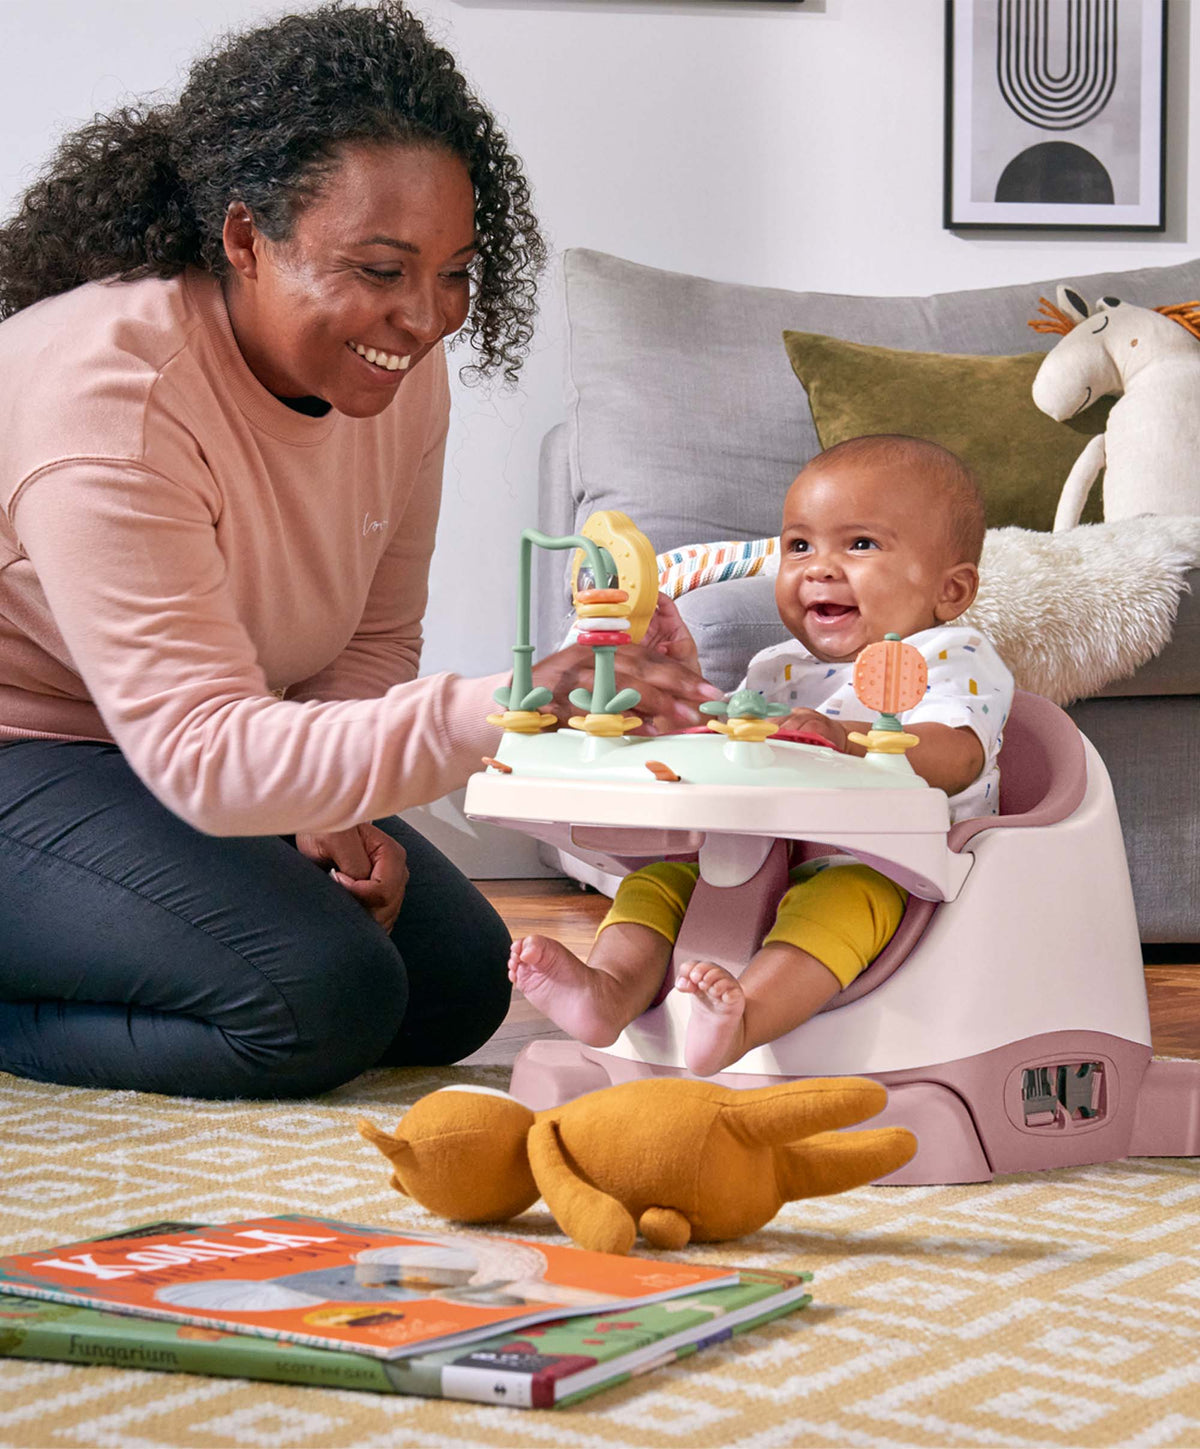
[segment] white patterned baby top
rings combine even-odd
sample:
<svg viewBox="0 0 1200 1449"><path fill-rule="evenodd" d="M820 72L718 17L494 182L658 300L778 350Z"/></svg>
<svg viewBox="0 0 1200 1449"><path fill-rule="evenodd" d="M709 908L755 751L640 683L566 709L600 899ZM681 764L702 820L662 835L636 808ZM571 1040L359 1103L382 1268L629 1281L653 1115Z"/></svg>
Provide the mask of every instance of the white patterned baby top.
<svg viewBox="0 0 1200 1449"><path fill-rule="evenodd" d="M966 789L949 799L951 822L998 813L999 779L998 757L1015 687L1012 675L988 640L975 629L950 624L918 632L905 640L919 650L927 662L928 686L923 701L898 717L905 727L928 722L973 729L983 747L986 758L980 775ZM873 717L852 691L853 662L837 664L815 659L797 639L761 651L750 660L741 688L761 690L768 700L793 708L808 707L835 719L870 721Z"/></svg>

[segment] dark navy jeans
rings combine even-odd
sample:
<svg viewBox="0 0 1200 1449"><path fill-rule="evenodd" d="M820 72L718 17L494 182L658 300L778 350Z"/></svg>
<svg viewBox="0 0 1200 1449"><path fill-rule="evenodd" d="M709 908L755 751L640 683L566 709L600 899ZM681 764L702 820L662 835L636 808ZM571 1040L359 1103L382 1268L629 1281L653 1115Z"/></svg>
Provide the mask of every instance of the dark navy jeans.
<svg viewBox="0 0 1200 1449"><path fill-rule="evenodd" d="M471 1053L492 1035L508 1009L507 930L491 906L443 855L398 818L375 822L406 849L410 878L398 920L390 935L317 865L280 837L218 838L197 832L155 800L113 745L24 739L0 745L0 1069L35 1080L216 1098L303 1096L329 1090L372 1066L450 1063Z"/></svg>

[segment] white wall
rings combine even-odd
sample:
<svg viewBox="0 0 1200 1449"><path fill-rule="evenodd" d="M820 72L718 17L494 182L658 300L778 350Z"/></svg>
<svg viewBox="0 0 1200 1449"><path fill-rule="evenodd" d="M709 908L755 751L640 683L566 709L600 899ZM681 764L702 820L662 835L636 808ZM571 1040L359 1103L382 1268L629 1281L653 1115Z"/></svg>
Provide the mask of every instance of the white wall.
<svg viewBox="0 0 1200 1449"><path fill-rule="evenodd" d="M533 181L537 207L554 248L585 245L653 265L729 280L808 290L915 294L1178 261L1195 254L1200 227L1200 194L1187 194L1188 152L1200 150L1186 90L1200 44L1187 0L1170 6L1169 231L1159 235L953 234L942 231L943 0L809 0L803 5L734 0L414 0L503 122ZM561 415L562 325L552 273L545 290L540 330L518 393L485 395L458 387L427 633L426 667L482 674L505 666L512 637L517 537L536 520L537 451L542 435ZM217 34L295 7L249 0L5 0L1 3L0 212L5 212L59 131L134 94L171 86L190 55ZM474 875L521 874L539 869L518 837L471 829L449 802L413 816ZM499 607L480 611L477 598L456 592L466 552L512 539L514 588Z"/></svg>

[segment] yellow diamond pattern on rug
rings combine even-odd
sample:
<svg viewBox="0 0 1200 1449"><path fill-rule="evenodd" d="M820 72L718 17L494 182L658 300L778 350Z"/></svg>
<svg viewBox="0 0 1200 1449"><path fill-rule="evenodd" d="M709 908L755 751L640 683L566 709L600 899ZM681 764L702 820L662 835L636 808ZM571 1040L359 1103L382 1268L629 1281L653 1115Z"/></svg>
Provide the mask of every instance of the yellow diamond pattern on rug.
<svg viewBox="0 0 1200 1449"><path fill-rule="evenodd" d="M627 1449L784 1449L788 1446L1151 1446L1200 1446L1200 1162L1143 1161L1004 1178L992 1184L937 1188L874 1188L790 1205L763 1231L739 1242L698 1247L676 1257L815 1273L813 1307L563 1411L538 1411L161 1373L0 1359L0 1449L475 1449ZM321 1099L300 1103L211 1103L35 1084L0 1074L0 1254L47 1246L157 1219L219 1221L283 1211L321 1213L363 1223L430 1228L436 1220L388 1187L386 1165L354 1129L361 1114L389 1129L418 1096L456 1080L506 1087L507 1068L376 1071ZM518 1221L515 1232L564 1242L540 1207Z"/></svg>

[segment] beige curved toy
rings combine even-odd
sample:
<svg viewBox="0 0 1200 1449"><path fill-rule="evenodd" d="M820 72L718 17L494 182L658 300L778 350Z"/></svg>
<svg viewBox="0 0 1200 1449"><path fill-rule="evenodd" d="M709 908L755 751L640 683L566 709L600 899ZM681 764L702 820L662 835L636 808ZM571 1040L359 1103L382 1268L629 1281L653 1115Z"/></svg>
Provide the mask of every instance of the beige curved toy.
<svg viewBox="0 0 1200 1449"><path fill-rule="evenodd" d="M582 535L608 551L617 569L618 581L591 580L585 575L583 590L619 587L628 593L628 602L620 611L629 618L631 640L638 643L644 635L657 604L658 586L658 569L652 545L625 513L614 510L603 510L591 514L579 531ZM583 550L577 550L572 565L572 598L576 603L580 588L580 571L586 562Z"/></svg>

